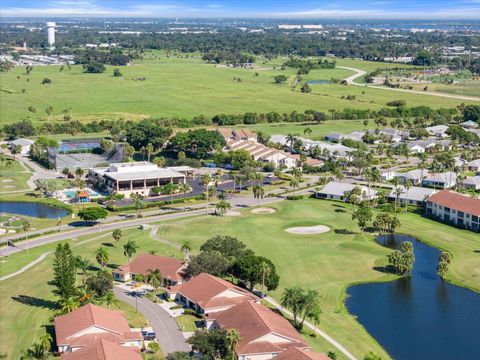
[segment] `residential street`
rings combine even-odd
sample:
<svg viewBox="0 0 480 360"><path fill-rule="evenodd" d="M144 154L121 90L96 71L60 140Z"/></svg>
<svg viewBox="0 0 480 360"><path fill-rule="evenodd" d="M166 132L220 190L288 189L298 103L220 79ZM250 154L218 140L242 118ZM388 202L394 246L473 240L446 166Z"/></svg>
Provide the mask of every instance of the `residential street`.
<svg viewBox="0 0 480 360"><path fill-rule="evenodd" d="M133 307L137 306L138 311L144 315L157 335L157 339L164 355L177 351L190 351L188 344L186 344L185 338L179 328L175 320L163 309L157 304L143 297L135 297L128 294L128 291L118 286L114 286L114 294L118 299L127 303Z"/></svg>

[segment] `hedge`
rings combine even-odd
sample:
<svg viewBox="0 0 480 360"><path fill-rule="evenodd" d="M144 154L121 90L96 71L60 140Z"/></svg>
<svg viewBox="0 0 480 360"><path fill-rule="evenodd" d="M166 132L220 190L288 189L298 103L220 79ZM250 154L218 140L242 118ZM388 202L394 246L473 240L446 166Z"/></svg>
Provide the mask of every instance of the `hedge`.
<svg viewBox="0 0 480 360"><path fill-rule="evenodd" d="M178 198L180 199L173 199L172 201L168 200L164 201L144 202L144 206L143 209L158 207L175 204L183 203L184 199L182 198ZM108 205L107 210L114 212L125 211L130 210L134 210L136 209L135 205L131 205L119 206ZM195 195L197 196L189 197L185 198L186 201L193 200L203 200L205 196L201 195Z"/></svg>
<svg viewBox="0 0 480 360"><path fill-rule="evenodd" d="M288 197L287 195L287 200L300 200L304 198L304 195L289 195Z"/></svg>

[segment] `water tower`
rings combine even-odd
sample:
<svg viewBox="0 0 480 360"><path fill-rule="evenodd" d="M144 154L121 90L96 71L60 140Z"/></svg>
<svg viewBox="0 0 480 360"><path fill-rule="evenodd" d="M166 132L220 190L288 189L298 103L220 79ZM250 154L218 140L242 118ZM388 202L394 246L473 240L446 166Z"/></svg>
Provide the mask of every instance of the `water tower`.
<svg viewBox="0 0 480 360"><path fill-rule="evenodd" d="M56 23L54 22L47 22L46 25L47 25L48 43L50 46L52 48L55 42L55 33Z"/></svg>

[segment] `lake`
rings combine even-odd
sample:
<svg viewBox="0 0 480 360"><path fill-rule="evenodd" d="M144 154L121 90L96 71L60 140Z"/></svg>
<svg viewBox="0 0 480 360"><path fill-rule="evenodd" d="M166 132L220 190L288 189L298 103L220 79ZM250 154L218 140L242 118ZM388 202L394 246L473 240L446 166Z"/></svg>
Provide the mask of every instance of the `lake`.
<svg viewBox="0 0 480 360"><path fill-rule="evenodd" d="M67 211L61 208L54 207L46 204L35 202L27 202L5 201L0 201L0 213L5 213L21 215L40 218L61 218L67 215L68 213Z"/></svg>
<svg viewBox="0 0 480 360"><path fill-rule="evenodd" d="M461 360L480 359L480 294L441 280L436 273L436 267L440 251L405 235L379 236L376 240L383 245L393 249L398 249L403 241L410 241L414 244L415 262L412 276L385 283L375 283L356 285L349 288L346 304L350 313L357 316L358 320L366 329L395 360Z"/></svg>
<svg viewBox="0 0 480 360"><path fill-rule="evenodd" d="M312 85L322 85L329 84L332 82L328 80L310 80L312 81L307 81L307 84Z"/></svg>

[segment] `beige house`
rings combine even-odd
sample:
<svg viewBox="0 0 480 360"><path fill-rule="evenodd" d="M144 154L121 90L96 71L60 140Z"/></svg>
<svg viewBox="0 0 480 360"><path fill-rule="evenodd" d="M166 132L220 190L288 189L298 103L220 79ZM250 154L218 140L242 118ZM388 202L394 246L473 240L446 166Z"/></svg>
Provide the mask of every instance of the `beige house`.
<svg viewBox="0 0 480 360"><path fill-rule="evenodd" d="M245 300L256 301L260 301L257 297L246 290L222 279L206 273L203 273L180 285L168 287L166 290L166 294L169 298L183 303L188 307L192 308L200 314L205 314L223 311L232 307Z"/></svg>
<svg viewBox="0 0 480 360"><path fill-rule="evenodd" d="M139 349L142 345L143 337L140 332L132 332L123 313L119 311L109 310L93 304L87 304L67 314L60 316L54 318L56 344L60 353L68 353L76 351L91 345L99 339L107 340L121 346L131 347Z"/></svg>
<svg viewBox="0 0 480 360"><path fill-rule="evenodd" d="M153 195L152 188L163 186L169 183L181 184L186 182L186 178L185 174L168 168L160 168L156 165L146 161L140 162L118 163L110 164L108 168L93 168L89 169L88 178L90 182L94 184L105 185L109 193L123 194L127 197L131 197L132 194L137 194L143 196Z"/></svg>

